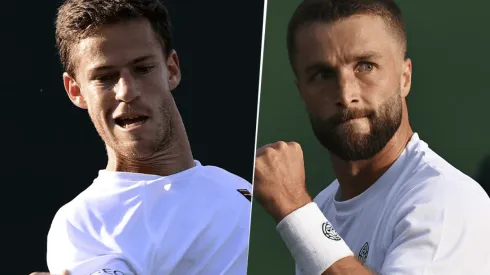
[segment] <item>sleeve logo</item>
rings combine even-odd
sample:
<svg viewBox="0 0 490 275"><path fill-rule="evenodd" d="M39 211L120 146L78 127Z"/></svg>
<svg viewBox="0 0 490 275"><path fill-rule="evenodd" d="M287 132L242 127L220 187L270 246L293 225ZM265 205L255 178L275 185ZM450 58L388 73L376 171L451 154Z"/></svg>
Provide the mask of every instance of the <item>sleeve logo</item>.
<svg viewBox="0 0 490 275"><path fill-rule="evenodd" d="M237 191L241 194L247 199L250 201L251 201L251 197L252 197L251 193L246 189L237 189Z"/></svg>
<svg viewBox="0 0 490 275"><path fill-rule="evenodd" d="M122 271L115 270L107 268L105 268L98 271L92 273L89 275L101 275L105 274L114 275L130 275L130 274L122 272Z"/></svg>
<svg viewBox="0 0 490 275"><path fill-rule="evenodd" d="M322 230L324 235L328 238L335 241L340 241L341 239L341 238L330 223L327 221L322 224Z"/></svg>

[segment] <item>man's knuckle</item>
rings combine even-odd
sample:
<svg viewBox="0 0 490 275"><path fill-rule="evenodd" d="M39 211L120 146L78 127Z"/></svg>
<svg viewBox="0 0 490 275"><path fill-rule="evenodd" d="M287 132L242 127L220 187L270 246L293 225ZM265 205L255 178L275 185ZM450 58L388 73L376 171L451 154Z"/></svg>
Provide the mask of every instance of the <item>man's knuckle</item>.
<svg viewBox="0 0 490 275"><path fill-rule="evenodd" d="M292 141L294 142L289 142L288 146L289 144L289 148L290 147L296 151L302 151L301 145L297 142Z"/></svg>
<svg viewBox="0 0 490 275"><path fill-rule="evenodd" d="M281 150L281 149L285 149L287 147L287 143L283 141L279 141L276 143L276 147Z"/></svg>

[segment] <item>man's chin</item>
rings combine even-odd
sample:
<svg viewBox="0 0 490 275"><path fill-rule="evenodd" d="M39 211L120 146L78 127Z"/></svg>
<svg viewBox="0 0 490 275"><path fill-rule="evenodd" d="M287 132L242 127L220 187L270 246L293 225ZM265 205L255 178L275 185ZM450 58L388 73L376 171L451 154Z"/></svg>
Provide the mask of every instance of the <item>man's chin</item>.
<svg viewBox="0 0 490 275"><path fill-rule="evenodd" d="M125 141L124 143L120 143L116 146L112 148L112 149L117 155L127 159L133 161L143 160L151 158L155 152L154 147L147 145L149 144L145 144L140 140L136 141L135 139L131 141Z"/></svg>
<svg viewBox="0 0 490 275"><path fill-rule="evenodd" d="M382 146L375 141L374 137L368 134L361 133L349 132L348 134L338 135L331 136L330 138L323 139L322 145L333 154L339 158L345 161L352 161L367 160L373 157L382 150Z"/></svg>

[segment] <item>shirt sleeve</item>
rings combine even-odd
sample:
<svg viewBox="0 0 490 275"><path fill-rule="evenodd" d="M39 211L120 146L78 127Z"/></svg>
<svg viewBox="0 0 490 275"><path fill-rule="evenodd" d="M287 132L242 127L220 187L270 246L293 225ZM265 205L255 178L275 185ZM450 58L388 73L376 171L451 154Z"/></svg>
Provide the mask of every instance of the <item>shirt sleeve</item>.
<svg viewBox="0 0 490 275"><path fill-rule="evenodd" d="M379 274L400 275L455 275L466 274L479 275L490 274L490 251L487 247L490 243L489 234L490 230L489 199L480 192L463 192L463 194L457 194L457 189L449 190L443 190L449 186L438 185L437 189L440 194L436 196L412 196L416 199L410 201L395 214L396 218L392 242L387 246L386 257Z"/></svg>
<svg viewBox="0 0 490 275"><path fill-rule="evenodd" d="M137 273L125 258L121 255L108 250L105 246L91 237L87 232L83 232L71 224L65 217L63 208L58 212L53 220L47 239L47 262L48 268L51 274L60 274L65 270L69 270L71 275L94 275L98 274L125 275L136 275Z"/></svg>
<svg viewBox="0 0 490 275"><path fill-rule="evenodd" d="M113 254L111 255L105 255L93 257L83 262L77 264L69 269L71 275L105 275L103 274L112 275L136 275L136 272L130 268L129 264L125 260L120 257L120 255Z"/></svg>

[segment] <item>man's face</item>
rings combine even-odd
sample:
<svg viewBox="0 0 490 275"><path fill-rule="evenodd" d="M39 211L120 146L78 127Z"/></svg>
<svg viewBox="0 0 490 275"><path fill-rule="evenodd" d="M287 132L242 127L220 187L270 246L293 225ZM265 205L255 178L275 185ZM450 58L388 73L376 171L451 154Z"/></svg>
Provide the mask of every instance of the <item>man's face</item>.
<svg viewBox="0 0 490 275"><path fill-rule="evenodd" d="M180 80L180 72L178 59L174 51L167 59L164 54L162 46L158 41L148 21L138 19L101 27L92 35L80 41L74 48L72 52L72 58L75 63L76 80L70 76L64 75L65 88L72 101L79 107L87 109L91 119L104 142L118 154L134 159L149 158L157 152L168 143L172 135L171 126L172 117L177 111L171 92L178 84Z"/></svg>
<svg viewBox="0 0 490 275"><path fill-rule="evenodd" d="M405 60L402 43L381 17L366 15L358 15L328 24L319 22L308 24L298 29L296 36L297 49L294 59L294 64L297 75L296 83L308 111L314 132L321 144L334 154L346 161L369 159L381 151L399 128L402 118L402 106L410 88L411 70L411 60Z"/></svg>

